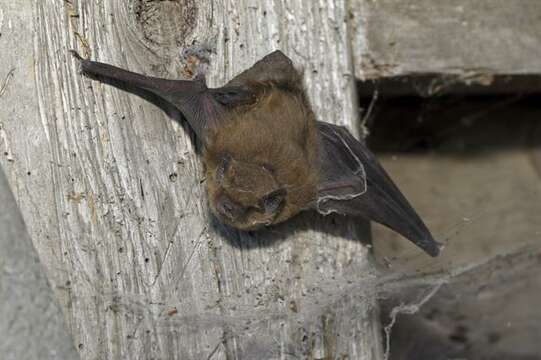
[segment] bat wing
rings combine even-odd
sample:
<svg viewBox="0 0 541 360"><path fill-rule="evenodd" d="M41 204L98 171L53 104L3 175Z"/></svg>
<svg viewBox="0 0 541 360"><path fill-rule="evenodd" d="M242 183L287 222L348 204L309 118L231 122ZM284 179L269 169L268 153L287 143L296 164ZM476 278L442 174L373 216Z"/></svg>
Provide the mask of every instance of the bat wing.
<svg viewBox="0 0 541 360"><path fill-rule="evenodd" d="M293 79L298 79L299 75L289 58L279 51L275 51L258 61L250 68L238 75L223 87L211 89L207 88L203 76L194 81L182 80L171 80L147 76L133 72L111 65L81 58L77 53L73 52L76 57L80 60L83 73L113 83L118 82L127 86L148 91L176 106L184 115L199 138L204 144L209 129L218 127L223 119L223 112L228 108L254 102L257 97L250 85L256 82L270 81L283 82Z"/></svg>
<svg viewBox="0 0 541 360"><path fill-rule="evenodd" d="M354 138L346 128L318 121L320 140L320 158L321 162L320 179L317 207L318 212L325 214L336 212L344 215L361 216L385 225L408 239L432 256L437 256L440 250L440 246L434 239L426 226L404 196L393 182L372 153L360 142Z"/></svg>
<svg viewBox="0 0 541 360"><path fill-rule="evenodd" d="M204 143L209 129L219 126L222 116L223 111L222 106L214 97L207 87L203 78L198 79L194 81L182 80L171 80L147 76L129 71L123 69L112 65L83 59L75 53L75 56L80 60L82 72L87 75L115 85L118 83L132 88L145 90L154 94L177 107L183 114L196 134Z"/></svg>

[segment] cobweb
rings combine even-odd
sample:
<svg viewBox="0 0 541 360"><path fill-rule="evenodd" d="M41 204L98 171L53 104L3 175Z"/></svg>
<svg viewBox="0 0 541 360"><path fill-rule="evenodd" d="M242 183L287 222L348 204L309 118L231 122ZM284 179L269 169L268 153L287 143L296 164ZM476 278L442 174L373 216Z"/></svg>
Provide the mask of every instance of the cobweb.
<svg viewBox="0 0 541 360"><path fill-rule="evenodd" d="M286 359L304 358L303 347L295 343L284 344L280 336L281 330L273 327L275 323L294 324L294 331L300 332L319 327L319 318L331 308L337 308L344 305L353 320L357 314L366 313L366 307L374 306L373 299L380 299L384 359L448 359L452 358L483 359L498 359L502 352L487 350L505 335L501 328L509 327L507 318L520 311L507 309L508 316L497 313L507 306L518 306L512 301L518 292L526 291L534 282L541 290L541 245L537 243L470 263L434 270L425 271L419 268L404 272L400 269L381 268L374 272L366 273L355 282L344 283L337 279L321 282L317 298L308 299L304 302L302 311L296 312L285 311L281 306L269 306L259 311L247 306L232 316L207 312L171 317L166 314L173 304L165 304L152 310L136 296L131 298L125 293L115 299L116 306L139 315L143 324L145 316L153 319L163 331L180 330L187 332L218 329L226 329L216 346L201 358L213 358L226 341L240 337L245 340L242 353L238 354L239 358L268 359L280 358L287 354ZM513 318L512 331L531 333L535 337L541 327L541 313L537 307L526 312L529 319ZM477 318L468 319L472 312L487 307L488 312ZM536 359L536 357L522 357L506 354L505 359ZM534 349L525 349L524 354L533 353ZM536 300L531 298L532 307ZM484 337L482 344L477 343Z"/></svg>
<svg viewBox="0 0 541 360"><path fill-rule="evenodd" d="M218 359L228 343L242 343L234 358L245 359L286 359L307 358L307 347L318 348L317 344L305 345L303 340L322 327L321 318L331 310L339 309L340 324L333 324L333 329L345 330L371 320L361 317L380 308L382 346L385 360L490 359L539 359L541 326L541 225L535 225L541 213L534 210L541 208L539 191L528 191L529 202L522 201L519 207L494 206L458 217L445 219L444 223L450 224L443 230L434 232L436 239L446 244L443 255L433 260L413 247L400 252L380 249L378 256L380 265L373 269L345 268L341 277L332 277L325 273L314 273L304 282L317 284L317 291L308 294L301 304L289 304L279 297L264 300L265 306L257 307L245 304L235 296L221 299L222 308L236 310L229 313L203 310L192 314L180 313L183 304L171 301L151 306L138 294L102 294L118 312L134 315L141 329L148 324L157 324L159 331L177 334L181 337L192 332L221 332L219 340L211 350L196 356L205 359ZM465 256L475 248L483 248L499 238L502 244L484 255ZM523 223L532 225L512 229L515 238L500 239L506 236L508 223ZM398 244L406 247L409 243L402 238L397 238ZM286 334L297 333L297 340L293 340ZM178 314L171 316L171 309L180 309ZM379 233L376 228L376 238L384 238ZM363 339L355 339L364 346ZM292 312L292 306L300 306ZM349 353L351 359L357 358Z"/></svg>
<svg viewBox="0 0 541 360"><path fill-rule="evenodd" d="M113 299L115 306L139 317L141 323L157 323L161 331L185 334L195 331L224 331L217 344L198 358L217 359L229 342L243 343L232 358L247 359L287 359L308 358L303 339L312 339L311 333L328 325L321 323L321 316L339 308L339 324L328 319L334 330L347 330L371 319L361 318L374 311L380 311L382 345L385 360L502 359L520 360L541 359L541 241L541 196L539 176L527 169L527 156L515 155L516 150L511 150L504 160L474 161L463 166L454 165L453 181L460 182L454 189L427 187L425 209L445 207L439 203L455 198L453 211L435 211L433 216L425 217L437 240L446 244L440 257L432 260L398 236L375 227L375 251L379 265L376 269L344 268L342 277L332 277L323 271L310 275L321 279L305 279L307 283L318 283L318 289L303 299L303 305L291 312L293 306L278 297L266 302L264 307L243 306L235 299L223 299L220 307L237 309L232 315L207 311L169 316L168 311L178 304L168 303L150 308L138 295L122 294ZM476 192L455 193L468 185L485 195L470 199ZM414 172L407 160L400 158L406 173ZM297 341L284 342L291 333L298 333ZM361 339L354 339L361 346L369 346ZM321 352L318 358L326 358L327 353ZM451 160L445 157L443 167ZM416 187L417 177L410 182ZM349 359L357 358L350 353Z"/></svg>
<svg viewBox="0 0 541 360"><path fill-rule="evenodd" d="M541 245L525 247L516 251L495 256L482 262L466 265L438 273L388 279L382 278L379 295L386 299L383 303L384 311L388 318L384 327L385 339L385 359L423 359L436 358L435 354L442 356L467 356L467 358L493 358L494 354L483 348L502 334L497 335L501 328L509 325L509 321L517 321L514 325L514 331L532 332L531 326L537 327L541 326L541 314L535 314L537 310L531 311L529 324L518 323L521 319L511 317L521 309L511 309L515 295L524 290L526 299L530 295L532 305L541 299L535 290L529 294L527 288L538 281L541 271ZM414 322L420 337L409 339L410 353L391 356L391 345L393 328L401 316L404 322ZM487 344L468 343L477 341L480 333L486 335ZM475 308L484 313L468 319ZM438 332L424 336L432 326L438 328ZM417 348L422 344L425 348L421 354ZM412 332L412 326L406 326L407 332ZM394 351L405 351L397 345ZM417 315L412 319L401 315ZM427 355L427 347L435 347ZM485 320L489 321L475 323L478 319ZM472 340L468 340L468 333L472 334ZM404 337L404 331L398 335Z"/></svg>

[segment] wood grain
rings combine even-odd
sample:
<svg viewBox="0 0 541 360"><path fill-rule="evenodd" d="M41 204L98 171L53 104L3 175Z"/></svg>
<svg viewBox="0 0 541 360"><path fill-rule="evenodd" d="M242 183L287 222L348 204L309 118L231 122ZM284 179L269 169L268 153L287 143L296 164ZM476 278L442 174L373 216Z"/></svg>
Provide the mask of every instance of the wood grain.
<svg viewBox="0 0 541 360"><path fill-rule="evenodd" d="M353 64L348 42L350 34L346 1L265 1L255 5L248 1L64 1L46 0L34 3L33 58L26 70L35 77L29 81L28 101L36 108L30 117L3 117L3 137L0 144L10 155L1 159L34 242L61 303L82 359L247 359L328 358L379 359L381 355L379 324L373 293L373 273L367 249L359 240L370 240L367 223L305 214L285 224L257 233L242 233L220 226L208 213L200 162L194 152L193 136L177 112L169 108L167 113L138 97L82 77L68 50L88 44L91 58L150 75L179 79L183 73L179 52L187 46L210 51L209 85L219 86L269 52L280 48L303 68L309 95L320 120L344 124L355 130L358 123ZM8 108L19 115L21 110L14 104Z"/></svg>
<svg viewBox="0 0 541 360"><path fill-rule="evenodd" d="M3 206L0 210L0 293L0 335L0 351L4 360L32 359L72 359L77 357L77 353L67 330L63 314L48 283L41 264L27 232L20 213L3 172L0 167L0 202Z"/></svg>

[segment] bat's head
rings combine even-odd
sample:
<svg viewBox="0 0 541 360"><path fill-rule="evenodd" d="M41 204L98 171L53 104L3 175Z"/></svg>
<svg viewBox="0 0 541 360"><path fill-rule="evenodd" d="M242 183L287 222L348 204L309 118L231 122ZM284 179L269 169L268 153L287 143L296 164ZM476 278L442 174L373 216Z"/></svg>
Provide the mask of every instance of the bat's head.
<svg viewBox="0 0 541 360"><path fill-rule="evenodd" d="M269 93L258 98L258 103L230 114L223 126L210 136L204 154L206 169L207 186L211 210L221 221L241 230L248 230L277 223L286 220L307 206L317 195L318 168L316 164L315 128L312 124L313 119L301 100L284 91L269 91Z"/></svg>
<svg viewBox="0 0 541 360"><path fill-rule="evenodd" d="M287 190L281 186L272 168L264 165L240 161L225 155L216 161L207 161L207 182L211 208L214 214L223 222L241 230L249 230L272 224L287 204Z"/></svg>

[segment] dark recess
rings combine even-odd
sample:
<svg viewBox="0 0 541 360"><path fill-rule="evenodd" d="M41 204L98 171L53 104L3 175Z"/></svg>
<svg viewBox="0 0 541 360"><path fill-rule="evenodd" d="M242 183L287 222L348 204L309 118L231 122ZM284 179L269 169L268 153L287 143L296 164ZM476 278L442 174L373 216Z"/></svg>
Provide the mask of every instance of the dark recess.
<svg viewBox="0 0 541 360"><path fill-rule="evenodd" d="M483 84L476 82L468 85L462 77L433 74L414 74L409 76L389 77L357 83L361 106L365 114L373 102L366 124L370 132L366 140L370 148L377 152L425 152L432 151L452 155L474 155L482 151L504 150L514 148L532 148L541 146L541 75L503 75L491 77L491 81Z"/></svg>
<svg viewBox="0 0 541 360"><path fill-rule="evenodd" d="M437 161L441 156L466 157L482 155L488 152L515 150L541 154L541 75L494 76L489 82L468 84L458 77L438 74L413 74L409 76L387 78L357 83L362 117L369 131L369 135L366 139L368 146L379 154L413 153L422 155L437 154L433 159ZM523 344L516 344L516 353L503 353L495 345L510 340L500 333L501 329L490 328L486 331L486 324L473 323L464 304L482 302L475 294L473 300L467 287L482 283L482 288L486 290L489 285L478 277L444 287L416 315L400 317L392 330L390 360L500 359L525 360L541 359L538 355L532 355L521 347L533 346L525 338ZM508 284L527 279L532 270L512 270L516 264L509 264L501 268L485 270L495 279L497 269L503 275L510 276L514 272L517 279L493 280L493 287L501 285L503 290ZM402 303L409 303L406 292L396 298L388 297L381 302L382 324L389 324L391 309ZM516 313L509 309L501 309L511 316ZM494 296L488 301L496 301Z"/></svg>

